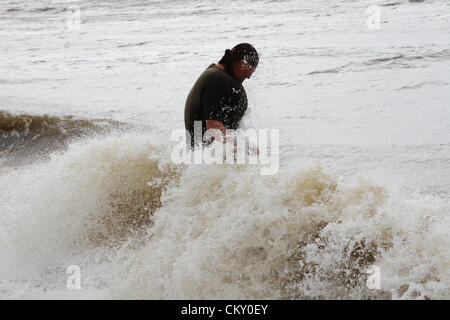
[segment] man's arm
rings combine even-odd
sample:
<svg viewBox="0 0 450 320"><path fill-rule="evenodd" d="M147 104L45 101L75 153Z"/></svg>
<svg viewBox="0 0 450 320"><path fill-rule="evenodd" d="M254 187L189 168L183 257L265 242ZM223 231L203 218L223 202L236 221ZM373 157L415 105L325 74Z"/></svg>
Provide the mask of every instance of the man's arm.
<svg viewBox="0 0 450 320"><path fill-rule="evenodd" d="M222 78L212 77L205 83L202 94L203 116L206 121L206 129L219 129L224 136L226 128L224 124L227 120L228 116L228 112L230 112L230 96L228 85Z"/></svg>
<svg viewBox="0 0 450 320"><path fill-rule="evenodd" d="M227 135L226 134L226 128L222 122L223 121L215 120L207 120L206 123L206 130L213 129L217 129L221 131L223 136Z"/></svg>
<svg viewBox="0 0 450 320"><path fill-rule="evenodd" d="M207 120L206 123L206 130L214 129L220 131L220 132L224 138L224 143L228 142L231 138L226 135L226 128L222 121L216 120ZM217 132L212 131L212 134L216 140L221 138L219 133ZM234 144L235 142L233 138Z"/></svg>
<svg viewBox="0 0 450 320"><path fill-rule="evenodd" d="M206 123L206 130L213 129L220 131L220 132L214 131L211 132L214 137L216 140L222 138L218 135L221 133L224 138L224 143L232 142L234 145L234 149L235 153L237 150L237 143L236 139L232 136L227 136L226 133L226 128L221 121L215 120L207 120ZM257 146L249 146L249 149L246 151L250 154L254 154L258 155L259 154L259 150Z"/></svg>

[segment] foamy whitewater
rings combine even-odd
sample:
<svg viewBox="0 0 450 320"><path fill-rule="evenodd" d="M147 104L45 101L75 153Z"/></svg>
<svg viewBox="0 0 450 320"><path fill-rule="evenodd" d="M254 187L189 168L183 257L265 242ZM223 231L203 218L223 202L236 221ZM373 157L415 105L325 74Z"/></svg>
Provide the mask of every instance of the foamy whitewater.
<svg viewBox="0 0 450 320"><path fill-rule="evenodd" d="M229 1L182 1L106 0L54 1L1 1L0 5L0 298L70 299L450 299L450 37L450 3L446 0L410 1ZM244 82L249 100L249 111L243 121L243 128L280 129L280 167L277 175L263 176L258 165L181 165L171 162L171 132L183 127L184 102L195 80L208 65L219 60L225 50L241 42L251 42L260 54L260 63L252 78ZM368 268L379 267L380 289L368 286ZM71 265L80 268L80 290L70 287ZM380 14L379 24L373 24L373 12ZM74 19L79 12L80 25Z"/></svg>

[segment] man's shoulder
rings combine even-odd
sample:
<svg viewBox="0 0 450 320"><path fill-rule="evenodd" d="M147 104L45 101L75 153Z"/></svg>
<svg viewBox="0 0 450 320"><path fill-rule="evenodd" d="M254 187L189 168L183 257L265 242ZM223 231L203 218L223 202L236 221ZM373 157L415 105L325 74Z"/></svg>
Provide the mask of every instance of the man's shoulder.
<svg viewBox="0 0 450 320"><path fill-rule="evenodd" d="M234 79L223 70L222 70L214 65L216 64L212 64L203 72L202 77L209 82L220 83L234 83Z"/></svg>

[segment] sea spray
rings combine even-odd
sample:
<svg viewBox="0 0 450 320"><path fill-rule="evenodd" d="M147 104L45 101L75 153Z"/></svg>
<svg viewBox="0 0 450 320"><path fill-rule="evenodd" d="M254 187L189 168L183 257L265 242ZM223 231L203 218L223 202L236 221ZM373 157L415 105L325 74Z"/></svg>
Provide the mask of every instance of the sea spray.
<svg viewBox="0 0 450 320"><path fill-rule="evenodd" d="M402 225L391 225L392 217L397 215L395 202L404 202L402 198L390 200L386 189L361 179L338 183L337 179L320 167L292 165L278 176L267 178L259 176L256 169L215 166L209 166L201 168L191 167L184 171L179 185L167 193L172 194L155 213L155 224L152 230L153 236L148 244L138 249L132 259L114 273L111 291L114 297L126 297L132 294L139 298L221 298L230 299L293 298L298 299L317 298L328 299L380 298L403 297L399 284L392 286L383 278L384 287L379 290L372 290L366 286L367 270L371 265L376 264L394 247L399 245L394 236ZM444 292L431 290L421 296L439 295ZM411 211L406 200L403 214ZM384 276L390 272L380 267ZM417 215L424 208L415 208Z"/></svg>
<svg viewBox="0 0 450 320"><path fill-rule="evenodd" d="M267 298L286 299L443 298L448 296L450 259L448 229L450 224L444 199L406 194L397 189L376 184L361 177L344 177L317 164L292 162L282 167L277 175L263 177L255 166L194 165L176 166L170 162L170 149L150 134L128 133L88 139L71 145L67 152L53 154L50 160L1 174L1 237L2 241L1 292L4 297L32 297L174 299L204 298L255 299ZM79 265L82 277L80 290L68 290L66 270L69 265ZM380 268L381 289L367 288L368 269L374 265Z"/></svg>
<svg viewBox="0 0 450 320"><path fill-rule="evenodd" d="M155 156L163 150L152 145L147 137L138 135L112 135L107 137L93 138L73 144L67 153L54 153L50 161L36 164L18 170L5 173L2 177L2 243L2 261L8 261L1 266L2 278L16 278L23 279L32 284L69 264L73 257L89 255L97 248L117 246L128 238L146 231L151 223L151 216L160 204L160 197L163 189L176 175L175 169L170 163L166 165L158 162ZM36 284L45 288L48 284ZM147 182L156 182L152 187Z"/></svg>

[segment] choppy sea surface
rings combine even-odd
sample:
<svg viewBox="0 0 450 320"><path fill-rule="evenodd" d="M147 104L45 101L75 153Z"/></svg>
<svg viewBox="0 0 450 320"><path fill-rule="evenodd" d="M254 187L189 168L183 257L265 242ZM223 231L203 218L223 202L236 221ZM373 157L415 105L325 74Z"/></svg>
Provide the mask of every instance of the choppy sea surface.
<svg viewBox="0 0 450 320"><path fill-rule="evenodd" d="M0 2L0 267L0 298L180 299L450 299L450 3L446 0L406 1L184 1L94 0L66 1L8 0ZM260 64L251 79L244 81L250 108L242 123L244 128L280 129L280 168L276 175L263 176L256 165L175 165L171 160L171 132L183 127L184 105L188 92L202 71L223 56L224 50L242 42L252 43L260 54ZM67 286L72 275L70 265L79 267L81 279L79 291ZM368 270L375 266L379 269L380 289L368 286Z"/></svg>

